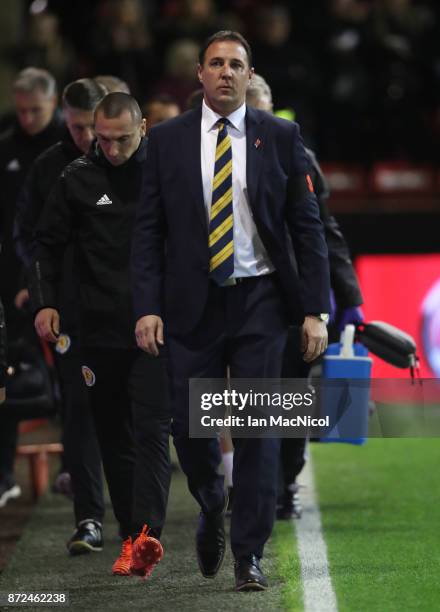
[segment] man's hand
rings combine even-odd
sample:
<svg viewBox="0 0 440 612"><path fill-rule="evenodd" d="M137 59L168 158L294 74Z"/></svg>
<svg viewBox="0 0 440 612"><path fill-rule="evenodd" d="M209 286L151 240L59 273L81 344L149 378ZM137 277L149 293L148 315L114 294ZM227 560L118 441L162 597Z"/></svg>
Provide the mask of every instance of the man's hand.
<svg viewBox="0 0 440 612"><path fill-rule="evenodd" d="M37 314L35 318L34 325L39 337L45 340L56 343L59 335L59 314L57 310L52 308L42 308Z"/></svg>
<svg viewBox="0 0 440 612"><path fill-rule="evenodd" d="M158 356L159 354L158 344L163 345L164 344L163 335L163 323L161 317L154 315L146 315L139 319L136 324L135 333L137 344L139 348L154 356Z"/></svg>
<svg viewBox="0 0 440 612"><path fill-rule="evenodd" d="M307 362L311 362L319 356L326 350L328 343L328 337L326 324L315 317L310 316L306 316L302 328L302 351L304 352L303 359Z"/></svg>
<svg viewBox="0 0 440 612"><path fill-rule="evenodd" d="M29 294L28 289L24 288L19 291L16 295L14 299L14 303L17 309L21 310L25 304L29 301Z"/></svg>

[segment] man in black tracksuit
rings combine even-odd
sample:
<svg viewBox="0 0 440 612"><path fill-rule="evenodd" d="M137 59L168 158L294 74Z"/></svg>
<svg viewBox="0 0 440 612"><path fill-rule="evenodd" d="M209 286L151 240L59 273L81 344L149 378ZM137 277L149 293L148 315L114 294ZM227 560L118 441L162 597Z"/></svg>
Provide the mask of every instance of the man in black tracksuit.
<svg viewBox="0 0 440 612"><path fill-rule="evenodd" d="M341 329L348 323L353 323L361 321L361 314L358 307L364 302L347 244L337 222L328 209L327 202L330 194L328 185L313 151L306 149L311 162L311 178L319 206L320 214L324 227L329 256L331 285L336 305L335 315L329 324L328 333L330 342L338 341ZM300 518L302 510L298 492L299 487L296 481L305 464L305 456L306 438L283 438L281 444L282 491L280 495L276 518L283 519ZM307 378L311 367L302 358L302 353L297 349L300 345L300 328L292 327L289 331L289 336L284 356L282 374L283 378Z"/></svg>
<svg viewBox="0 0 440 612"><path fill-rule="evenodd" d="M73 245L69 245L64 254L62 280L58 302L62 323L61 334L55 347L54 355L62 387L63 405L63 439L66 466L70 475L74 496L73 500L76 530L66 545L71 555L102 550L102 524L105 508L103 494L101 460L86 389L81 379L78 339L78 319L77 312L78 290L74 274ZM80 79L66 86L61 100L67 128L64 138L41 154L32 165L18 200L15 228L15 243L17 252L26 269L30 270L35 248L35 229L49 194L64 168L75 159L88 152L94 139L93 122L93 110L108 91L92 79Z"/></svg>
<svg viewBox="0 0 440 612"><path fill-rule="evenodd" d="M22 266L16 254L13 241L13 225L16 212L17 199L27 173L33 161L47 148L60 140L65 131L65 127L61 114L57 110L57 89L54 77L45 70L34 68L26 68L18 73L12 85L12 93L15 115L14 123L0 136L0 239L2 246L0 253L0 296L3 302L8 331L10 354L14 353L19 343L31 344L34 339L32 324L24 306L27 299L27 291L23 283ZM20 496L20 488L15 481L13 471L17 440L18 424L14 415L4 413L0 415L0 501Z"/></svg>
<svg viewBox="0 0 440 612"><path fill-rule="evenodd" d="M60 326L57 304L57 288L60 277L60 257L67 245L74 242L79 281L79 299L80 339L83 376L88 389L112 504L124 542L121 556L113 565L113 573L125 574L126 561L131 552L131 536L139 533L144 522L150 526L152 536L159 537L164 521L170 478L168 441L170 426L163 359L156 359L136 348L129 279L129 261L132 231L146 160L145 124L136 101L129 94L111 93L96 107L95 116L96 143L89 154L71 163L64 171L49 198L37 229L37 249L32 271L31 296L35 313L35 326L40 336L52 342L56 341Z"/></svg>
<svg viewBox="0 0 440 612"><path fill-rule="evenodd" d="M13 125L0 136L0 228L2 236L2 248L0 256L0 277L2 281L0 290L4 305L9 332L10 340L14 340L22 331L24 317L18 311L14 304L18 293L25 287L19 283L22 279L21 272L21 263L16 255L13 239L13 227L16 211L17 200L24 181L33 161L45 150L60 140L65 133L65 125L60 112L56 109L57 93L55 79L46 71L33 68L27 68L18 74L13 84L14 104L17 118Z"/></svg>

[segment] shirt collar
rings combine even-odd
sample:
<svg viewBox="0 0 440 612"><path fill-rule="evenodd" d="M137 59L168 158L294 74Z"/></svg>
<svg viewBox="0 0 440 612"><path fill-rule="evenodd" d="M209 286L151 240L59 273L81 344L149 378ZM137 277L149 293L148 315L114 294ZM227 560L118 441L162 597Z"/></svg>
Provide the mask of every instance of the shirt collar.
<svg viewBox="0 0 440 612"><path fill-rule="evenodd" d="M212 110L203 99L202 106L202 131L208 132L212 130L216 124L218 120L224 117ZM245 132L245 125L246 105L244 102L242 105L226 117L234 128L241 133Z"/></svg>

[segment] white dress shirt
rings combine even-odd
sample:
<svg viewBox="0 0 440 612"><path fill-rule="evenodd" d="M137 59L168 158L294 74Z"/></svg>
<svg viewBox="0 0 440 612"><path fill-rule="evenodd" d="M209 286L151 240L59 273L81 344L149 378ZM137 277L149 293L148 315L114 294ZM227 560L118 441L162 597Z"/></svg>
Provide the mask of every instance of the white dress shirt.
<svg viewBox="0 0 440 612"><path fill-rule="evenodd" d="M249 202L246 178L246 126L245 121L246 105L244 104L226 117L230 123L227 128L231 140L232 154L233 225L234 255L234 272L232 276L237 278L263 275L273 272L274 268L257 232ZM201 165L204 199L207 215L208 227L212 200L212 188L214 173L216 147L218 134L217 121L223 117L213 111L203 100L202 108L201 131Z"/></svg>

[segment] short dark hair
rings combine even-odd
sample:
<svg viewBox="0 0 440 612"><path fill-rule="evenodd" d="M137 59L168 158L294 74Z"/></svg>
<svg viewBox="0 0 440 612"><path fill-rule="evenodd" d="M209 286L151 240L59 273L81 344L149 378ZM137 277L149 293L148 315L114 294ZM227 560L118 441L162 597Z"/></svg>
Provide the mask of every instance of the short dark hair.
<svg viewBox="0 0 440 612"><path fill-rule="evenodd" d="M123 80L116 76L112 75L99 75L94 77L94 80L105 87L107 89L108 93L119 92L130 94L130 89L127 83Z"/></svg>
<svg viewBox="0 0 440 612"><path fill-rule="evenodd" d="M246 39L238 32L230 30L221 30L210 36L203 44L199 52L199 64L203 65L205 58L206 51L210 45L215 42L222 41L233 41L237 42L242 45L246 52L248 60L249 67L252 68L252 53L250 45Z"/></svg>
<svg viewBox="0 0 440 612"><path fill-rule="evenodd" d="M65 87L62 97L62 106L85 111L93 111L98 103L100 102L107 93L107 89L102 85L98 83L93 79L89 78L83 78L72 82Z"/></svg>
<svg viewBox="0 0 440 612"><path fill-rule="evenodd" d="M99 112L103 113L105 117L110 119L119 117L124 111L129 111L134 122L142 122L142 114L138 103L134 97L129 94L121 92L113 92L106 95L100 102L95 109L94 117L95 115L95 122L97 115Z"/></svg>

